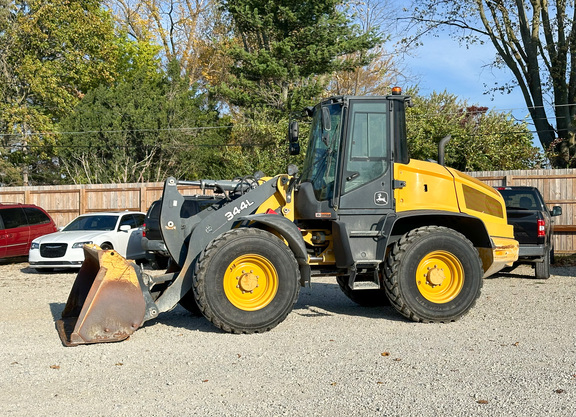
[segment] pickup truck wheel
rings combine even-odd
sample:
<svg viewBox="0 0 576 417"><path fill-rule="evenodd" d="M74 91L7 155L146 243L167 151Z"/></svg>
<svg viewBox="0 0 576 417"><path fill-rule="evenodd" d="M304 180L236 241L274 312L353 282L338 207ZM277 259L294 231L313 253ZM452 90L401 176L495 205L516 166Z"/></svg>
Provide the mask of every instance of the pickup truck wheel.
<svg viewBox="0 0 576 417"><path fill-rule="evenodd" d="M207 247L198 262L194 282L194 289L197 303L205 317L222 330L233 333L251 333L268 331L283 321L293 307L298 297L300 274L298 265L292 252L286 244L273 234L263 230L252 228L240 228L225 233L211 242Z"/></svg>
<svg viewBox="0 0 576 417"><path fill-rule="evenodd" d="M544 255L543 262L537 262L534 264L535 270L535 278L540 279L548 279L550 276L550 263L551 251L549 248Z"/></svg>
<svg viewBox="0 0 576 417"><path fill-rule="evenodd" d="M385 280L387 294L393 307L406 317L412 320L422 322L450 322L458 319L472 308L480 294L483 283L483 269L478 253L470 241L463 235L447 227L427 226L410 231L396 242L387 260L387 274Z"/></svg>

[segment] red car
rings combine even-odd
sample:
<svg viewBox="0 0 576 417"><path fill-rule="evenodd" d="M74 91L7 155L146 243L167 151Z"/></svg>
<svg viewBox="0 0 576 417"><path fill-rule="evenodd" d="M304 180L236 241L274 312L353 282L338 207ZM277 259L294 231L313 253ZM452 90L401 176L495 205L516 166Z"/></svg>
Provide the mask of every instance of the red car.
<svg viewBox="0 0 576 417"><path fill-rule="evenodd" d="M57 231L57 227L48 213L38 206L31 204L0 203L0 258L4 258L24 256L28 256L29 251L32 240L40 236L55 232Z"/></svg>

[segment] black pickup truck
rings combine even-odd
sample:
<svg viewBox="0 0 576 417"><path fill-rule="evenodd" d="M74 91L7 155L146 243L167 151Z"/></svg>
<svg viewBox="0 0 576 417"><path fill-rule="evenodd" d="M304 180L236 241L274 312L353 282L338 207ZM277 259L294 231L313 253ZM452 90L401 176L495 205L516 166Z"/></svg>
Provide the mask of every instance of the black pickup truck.
<svg viewBox="0 0 576 417"><path fill-rule="evenodd" d="M162 199L153 202L147 212L143 226L143 231L142 246L146 254L146 258L156 267L162 269L167 268L170 257L160 231L159 219ZM181 217L186 218L190 217L211 206L223 203L223 197L219 196L203 195L186 195L181 211Z"/></svg>
<svg viewBox="0 0 576 417"><path fill-rule="evenodd" d="M535 277L539 279L547 279L550 275L550 265L554 257L552 217L562 215L562 210L560 206L553 206L552 212L548 209L537 187L521 186L496 187L504 198L509 224L513 225L515 238L519 243L519 258L512 268L520 264L532 264L535 270Z"/></svg>

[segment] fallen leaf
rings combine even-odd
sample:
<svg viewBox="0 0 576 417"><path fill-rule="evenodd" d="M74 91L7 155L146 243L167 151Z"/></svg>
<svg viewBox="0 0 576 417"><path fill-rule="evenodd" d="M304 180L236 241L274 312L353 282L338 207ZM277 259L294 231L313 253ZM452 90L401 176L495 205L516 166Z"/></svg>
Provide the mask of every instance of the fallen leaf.
<svg viewBox="0 0 576 417"><path fill-rule="evenodd" d="M209 381L210 380L206 379L202 381L204 383Z"/></svg>
<svg viewBox="0 0 576 417"><path fill-rule="evenodd" d="M514 346L518 346L520 342L516 342L512 345Z"/></svg>
<svg viewBox="0 0 576 417"><path fill-rule="evenodd" d="M381 356L387 357L385 356L390 356L390 353L388 352L383 352L382 351Z"/></svg>
<svg viewBox="0 0 576 417"><path fill-rule="evenodd" d="M58 365L51 365L50 368L53 369L60 369L60 366Z"/></svg>
<svg viewBox="0 0 576 417"><path fill-rule="evenodd" d="M555 392L559 394L565 393L565 390L561 389L556 389Z"/></svg>
<svg viewBox="0 0 576 417"><path fill-rule="evenodd" d="M241 358L241 354L237 354L237 357L240 358Z"/></svg>
<svg viewBox="0 0 576 417"><path fill-rule="evenodd" d="M334 386L336 385L336 382L332 382L331 385Z"/></svg>
<svg viewBox="0 0 576 417"><path fill-rule="evenodd" d="M383 384L383 382L381 381L377 381L377 384Z"/></svg>
<svg viewBox="0 0 576 417"><path fill-rule="evenodd" d="M120 362L119 362L114 365L118 366L123 366L124 364Z"/></svg>
<svg viewBox="0 0 576 417"><path fill-rule="evenodd" d="M399 358L395 358L394 361L400 361L403 359Z"/></svg>
<svg viewBox="0 0 576 417"><path fill-rule="evenodd" d="M477 403L480 404L488 404L488 401L486 400L477 400Z"/></svg>

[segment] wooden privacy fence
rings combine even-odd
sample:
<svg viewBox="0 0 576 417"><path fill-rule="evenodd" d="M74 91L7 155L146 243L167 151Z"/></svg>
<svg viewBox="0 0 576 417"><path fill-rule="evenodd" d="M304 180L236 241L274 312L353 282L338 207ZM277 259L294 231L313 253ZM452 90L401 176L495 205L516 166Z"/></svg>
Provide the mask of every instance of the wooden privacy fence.
<svg viewBox="0 0 576 417"><path fill-rule="evenodd" d="M0 187L0 202L32 203L42 207L50 213L58 226L63 226L80 214L91 212L125 210L147 211L151 203L161 197L164 183L153 183L51 186L13 187ZM555 237L555 251L559 253L572 253L576 252L576 179L576 169L563 169L561 170L533 170L474 172L468 173L491 186L512 185L525 185L537 187L541 192L548 206L560 205L564 214L554 219ZM198 187L180 187L183 194L197 194L201 192Z"/></svg>
<svg viewBox="0 0 576 417"><path fill-rule="evenodd" d="M575 196L576 186L576 169L567 169L545 170L488 171L467 173L493 187L506 185L523 186L533 186L539 189L548 207L561 206L563 215L553 218L555 234L554 248L556 253L576 253L576 200Z"/></svg>
<svg viewBox="0 0 576 417"><path fill-rule="evenodd" d="M0 202L25 203L38 205L48 211L53 218L57 226L64 226L80 214L93 212L133 210L146 212L152 202L161 198L164 182L155 182L153 183L123 184L80 185L40 186L18 187L0 187ZM178 187L182 194L191 195L201 193L199 187L186 186Z"/></svg>

